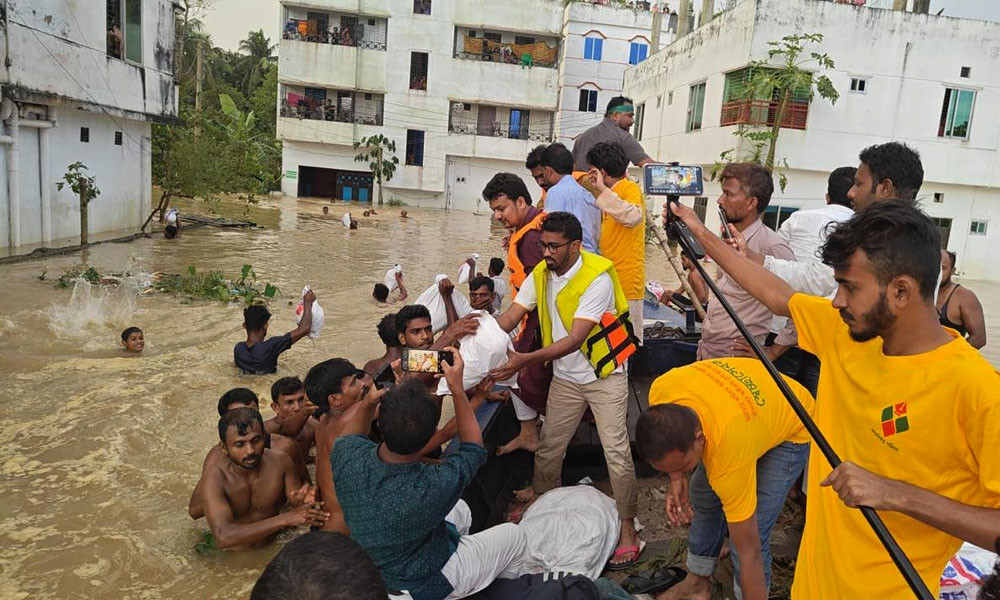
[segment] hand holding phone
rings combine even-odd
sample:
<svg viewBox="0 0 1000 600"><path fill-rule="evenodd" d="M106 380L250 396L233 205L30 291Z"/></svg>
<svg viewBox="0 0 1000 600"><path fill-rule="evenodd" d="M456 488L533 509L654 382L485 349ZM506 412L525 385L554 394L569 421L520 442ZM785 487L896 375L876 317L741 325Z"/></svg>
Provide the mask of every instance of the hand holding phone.
<svg viewBox="0 0 1000 600"><path fill-rule="evenodd" d="M720 205L718 208L718 213L720 217L720 221L722 226L722 238L725 240L731 239L732 235L729 229L728 220L727 216L723 208Z"/></svg>
<svg viewBox="0 0 1000 600"><path fill-rule="evenodd" d="M443 366L445 362L449 365L453 365L455 360L455 355L450 351L429 350L406 348L402 348L402 361L401 366L403 371L413 372L430 373L436 374L445 372Z"/></svg>

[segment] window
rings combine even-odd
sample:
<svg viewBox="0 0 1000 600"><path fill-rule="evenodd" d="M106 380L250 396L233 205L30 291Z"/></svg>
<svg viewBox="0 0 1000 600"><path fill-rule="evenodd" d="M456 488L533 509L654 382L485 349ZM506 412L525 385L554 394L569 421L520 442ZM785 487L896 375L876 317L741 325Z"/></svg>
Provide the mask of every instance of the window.
<svg viewBox="0 0 1000 600"><path fill-rule="evenodd" d="M645 104L642 104L635 107L635 119L633 127L633 135L638 140L642 140L642 135L644 120Z"/></svg>
<svg viewBox="0 0 1000 600"><path fill-rule="evenodd" d="M963 66L960 70L960 77L965 78L969 78L971 74L971 67Z"/></svg>
<svg viewBox="0 0 1000 600"><path fill-rule="evenodd" d="M854 93L862 94L866 94L867 80L862 78L852 78L851 80L850 91Z"/></svg>
<svg viewBox="0 0 1000 600"><path fill-rule="evenodd" d="M327 94L327 90L320 88L315 88L306 87L304 90L304 96L314 101L318 104L322 104L326 100Z"/></svg>
<svg viewBox="0 0 1000 600"><path fill-rule="evenodd" d="M640 63L647 57L648 45L638 42L631 42L630 47L629 64L634 65Z"/></svg>
<svg viewBox="0 0 1000 600"><path fill-rule="evenodd" d="M947 249L950 238L950 233L952 225L952 219L946 218L931 217L932 221L939 230L939 235L941 242L941 246L943 249Z"/></svg>
<svg viewBox="0 0 1000 600"><path fill-rule="evenodd" d="M313 30L318 34L325 34L328 30L328 14L326 13L313 12L309 11L307 14L307 24L311 34Z"/></svg>
<svg viewBox="0 0 1000 600"><path fill-rule="evenodd" d="M660 108L661 107L662 95L657 95L656 104L656 108Z"/></svg>
<svg viewBox="0 0 1000 600"><path fill-rule="evenodd" d="M106 5L107 39L107 54L115 58L124 58L132 62L141 63L142 59L141 14L142 0L107 0Z"/></svg>
<svg viewBox="0 0 1000 600"><path fill-rule="evenodd" d="M376 20L373 18L368 20L367 22L369 26L375 26L376 24Z"/></svg>
<svg viewBox="0 0 1000 600"><path fill-rule="evenodd" d="M466 111L470 111L472 110L472 106L471 103L463 103L463 110Z"/></svg>
<svg viewBox="0 0 1000 600"><path fill-rule="evenodd" d="M413 0L413 13L423 15L430 15L431 13L432 0Z"/></svg>
<svg viewBox="0 0 1000 600"><path fill-rule="evenodd" d="M597 90L580 89L579 106L578 110L582 112L597 112L598 92Z"/></svg>
<svg viewBox="0 0 1000 600"><path fill-rule="evenodd" d="M687 117L686 132L700 130L702 126L702 122L706 84L704 82L699 84L694 85L689 88L689 103Z"/></svg>
<svg viewBox="0 0 1000 600"><path fill-rule="evenodd" d="M970 233L976 235L985 235L987 231L987 221L982 221L974 220L971 222Z"/></svg>
<svg viewBox="0 0 1000 600"><path fill-rule="evenodd" d="M589 36L585 38L584 55L584 59L588 60L601 61L602 57L603 43L603 38L598 36Z"/></svg>
<svg viewBox="0 0 1000 600"><path fill-rule="evenodd" d="M527 139L529 126L529 111L518 109L511 109L509 120L508 137L512 139Z"/></svg>
<svg viewBox="0 0 1000 600"><path fill-rule="evenodd" d="M483 32L483 38L497 43L502 43L502 37L500 33L494 32Z"/></svg>
<svg viewBox="0 0 1000 600"><path fill-rule="evenodd" d="M514 36L514 44L522 45L534 44L537 40L533 37L525 36Z"/></svg>
<svg viewBox="0 0 1000 600"><path fill-rule="evenodd" d="M694 197L694 210L699 219L704 223L706 219L708 197Z"/></svg>
<svg viewBox="0 0 1000 600"><path fill-rule="evenodd" d="M760 125L773 126L780 100L780 92L776 89L752 89L750 84L755 75L749 67L726 73L720 121L720 126L739 125ZM810 87L807 85L800 88L793 89L782 119L781 127L802 130L806 129L810 97Z"/></svg>
<svg viewBox="0 0 1000 600"><path fill-rule="evenodd" d="M427 90L427 85L428 59L428 54L420 52L411 52L410 79L409 89L414 90Z"/></svg>
<svg viewBox="0 0 1000 600"><path fill-rule="evenodd" d="M89 143L90 133L88 127L80 127L80 141L84 143Z"/></svg>
<svg viewBox="0 0 1000 600"><path fill-rule="evenodd" d="M365 93L364 95L364 99L367 100L372 100L372 94L370 93Z"/></svg>
<svg viewBox="0 0 1000 600"><path fill-rule="evenodd" d="M936 203L943 203L944 201L944 194L939 192L935 192L933 195L933 202Z"/></svg>
<svg viewBox="0 0 1000 600"><path fill-rule="evenodd" d="M947 88L945 92L938 132L938 137L950 137L964 139L968 139L971 117L976 95L976 91Z"/></svg>
<svg viewBox="0 0 1000 600"><path fill-rule="evenodd" d="M406 156L405 164L413 166L423 166L424 143L424 131L416 130L407 130L406 145Z"/></svg>
<svg viewBox="0 0 1000 600"><path fill-rule="evenodd" d="M120 147L123 143L123 133L120 131L116 131L114 135L114 144Z"/></svg>
<svg viewBox="0 0 1000 600"><path fill-rule="evenodd" d="M772 205L767 207L761 219L762 223L776 232L790 215L799 209L795 207L781 207Z"/></svg>

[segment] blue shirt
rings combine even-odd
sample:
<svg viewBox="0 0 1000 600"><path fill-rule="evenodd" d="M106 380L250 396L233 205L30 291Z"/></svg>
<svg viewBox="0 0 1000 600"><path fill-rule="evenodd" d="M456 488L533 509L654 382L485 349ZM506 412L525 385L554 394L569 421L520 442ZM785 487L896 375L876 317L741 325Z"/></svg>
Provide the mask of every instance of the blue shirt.
<svg viewBox="0 0 1000 600"><path fill-rule="evenodd" d="M294 344L290 332L283 335L272 337L256 343L252 347L248 347L246 342L238 342L234 348L234 360L236 365L245 374L255 374L259 375L272 374L277 371L277 364L279 355L290 348Z"/></svg>
<svg viewBox="0 0 1000 600"><path fill-rule="evenodd" d="M602 218L602 212L598 206L592 194L583 187L570 175L566 175L555 185L548 189L545 200L544 209L547 213L562 211L573 214L581 223L583 233L582 248L598 255Z"/></svg>
<svg viewBox="0 0 1000 600"><path fill-rule="evenodd" d="M445 520L478 470L487 460L487 450L478 444L461 443L457 451L436 465L419 462L400 464L385 463L377 455L378 445L364 436L350 435L336 440L330 458L337 497L352 538L368 552L378 567L387 586L391 589L408 591L415 600L442 600L454 590L440 571L456 550L460 536L456 528Z"/></svg>

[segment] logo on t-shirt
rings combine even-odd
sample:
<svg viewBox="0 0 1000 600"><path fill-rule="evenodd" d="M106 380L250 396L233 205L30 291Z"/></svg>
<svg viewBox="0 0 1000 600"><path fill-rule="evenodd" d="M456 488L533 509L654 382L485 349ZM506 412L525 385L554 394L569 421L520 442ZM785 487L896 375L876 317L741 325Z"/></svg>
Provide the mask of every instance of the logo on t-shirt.
<svg viewBox="0 0 1000 600"><path fill-rule="evenodd" d="M881 420L882 434L887 437L908 431L909 428L906 402L891 405L884 408L881 415Z"/></svg>

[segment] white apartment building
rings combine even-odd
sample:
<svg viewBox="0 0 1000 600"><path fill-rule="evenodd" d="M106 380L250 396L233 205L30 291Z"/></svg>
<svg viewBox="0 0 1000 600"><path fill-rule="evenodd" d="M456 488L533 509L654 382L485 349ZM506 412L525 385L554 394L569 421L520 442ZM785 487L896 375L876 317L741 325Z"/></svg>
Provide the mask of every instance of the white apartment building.
<svg viewBox="0 0 1000 600"><path fill-rule="evenodd" d="M837 65L828 74L841 96L834 106L820 98L794 105L781 131L776 155L788 159L786 191L776 191L764 220L773 228L795 210L823 205L828 172L840 166L856 166L861 148L897 139L920 151L926 178L919 196L922 208L937 222L947 248L958 253L958 271L967 278L1000 278L989 249L1000 240L1000 72L1000 24L811 0L742 0L716 18L626 72L624 89L644 111L644 125L635 132L650 155L660 160L703 165L707 171L723 151L736 145L733 133L739 123L774 119L773 103L756 106L731 98L749 61L767 58L768 43L790 34L819 32L826 36L819 50L828 53ZM719 225L714 204L720 188L709 182L705 195L693 204L711 228Z"/></svg>
<svg viewBox="0 0 1000 600"><path fill-rule="evenodd" d="M566 141L598 121L609 98L620 93L622 75L631 55L636 63L648 56L652 19L647 2L634 9L559 0L515 0L499 3L476 0L282 0L282 38L279 50L279 103L278 136L283 142L283 192L287 195L371 201L377 193L366 163L355 162L354 142L380 132L396 142L399 165L392 179L384 184L383 196L415 205L476 210L482 207L481 192L488 179L501 170L523 174L536 198L539 191L524 169L524 159L533 146L553 142L558 129ZM594 92L586 110L579 112L581 89Z"/></svg>
<svg viewBox="0 0 1000 600"><path fill-rule="evenodd" d="M26 253L37 247L77 243L80 233L79 200L68 188L60 192L55 187L69 165L79 160L87 166L101 193L88 210L91 241L119 231L136 231L149 213L151 201L150 134L152 122L174 122L177 116L177 89L173 76L175 33L174 6L170 0L93 0L89 2L66 2L62 0L9 0L5 5L0 80L2 132L0 142L0 253Z"/></svg>

